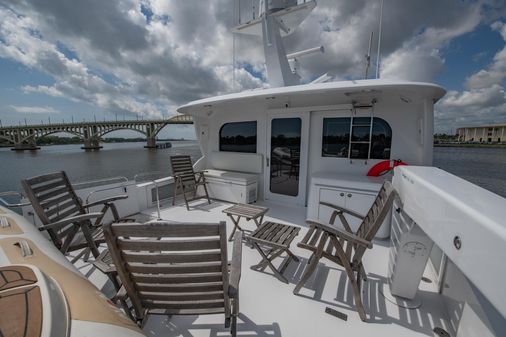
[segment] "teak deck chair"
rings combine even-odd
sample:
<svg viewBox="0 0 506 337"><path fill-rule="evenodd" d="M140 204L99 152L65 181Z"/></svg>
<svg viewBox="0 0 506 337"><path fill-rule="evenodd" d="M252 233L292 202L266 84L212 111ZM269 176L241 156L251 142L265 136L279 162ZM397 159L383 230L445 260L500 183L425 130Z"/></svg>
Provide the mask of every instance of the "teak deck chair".
<svg viewBox="0 0 506 337"><path fill-rule="evenodd" d="M194 172L190 156L186 155L179 155L175 156L171 156L170 159L172 169L175 182L174 193L172 204L174 205L178 191L181 190L186 204L187 210L189 210L189 202L195 200L202 198L207 198L209 204L211 204L207 189L204 171ZM203 186L205 194L204 196L197 196L198 186ZM187 193L193 193L192 198L188 198Z"/></svg>
<svg viewBox="0 0 506 337"><path fill-rule="evenodd" d="M391 208L395 196L395 192L390 182L386 181L382 186L375 200L368 213L364 216L342 207L325 202L320 202L320 204L334 209L330 219L330 225L307 219L310 228L298 246L309 250L313 252L310 258L304 274L294 290L296 295L316 269L320 259L324 257L344 267L352 286L355 303L360 317L365 322L366 316L361 297L361 282L367 280L365 270L362 263L362 259L366 249L373 247L372 241L377 232ZM357 232L353 233L345 217L344 212L362 220ZM332 226L338 215L345 230Z"/></svg>
<svg viewBox="0 0 506 337"><path fill-rule="evenodd" d="M81 201L77 196L65 172L62 171L21 180L26 195L43 225L38 230L46 230L54 245L64 254L81 249L88 248L96 259L99 254L97 246L104 241L101 224L106 213L110 208L115 221L119 221L119 216L113 201L128 198L125 194L103 199L83 205ZM88 212L89 208L98 205L103 205L101 212ZM83 254L79 254L73 261L77 260Z"/></svg>
<svg viewBox="0 0 506 337"><path fill-rule="evenodd" d="M242 232L237 231L234 238L232 259L229 273L227 257L227 242L225 222L215 223L178 223L162 221L143 223L113 223L104 226L104 235L121 281L123 285L117 296L127 312L142 327L145 319L149 314L178 315L225 314L225 327L230 327L232 335L236 336L236 325L239 312L239 282L241 274ZM131 301L134 313L133 317L126 303L127 297Z"/></svg>

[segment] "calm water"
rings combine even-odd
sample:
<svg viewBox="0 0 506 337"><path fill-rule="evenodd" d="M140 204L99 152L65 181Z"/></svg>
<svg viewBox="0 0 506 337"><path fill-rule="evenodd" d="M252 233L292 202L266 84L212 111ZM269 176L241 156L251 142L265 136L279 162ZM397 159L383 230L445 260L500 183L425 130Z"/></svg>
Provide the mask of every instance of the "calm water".
<svg viewBox="0 0 506 337"><path fill-rule="evenodd" d="M506 197L506 148L464 148L440 147L434 149L434 165L449 172L454 174L502 196Z"/></svg>
<svg viewBox="0 0 506 337"><path fill-rule="evenodd" d="M103 144L104 148L99 151L87 152L80 149L80 145L47 146L36 152L16 152L9 149L0 149L0 191L21 190L19 181L25 177L29 177L58 170L65 170L73 182L80 182L120 176L125 176L131 180L137 175L138 180L170 175L169 156L176 154L189 154L195 162L201 155L197 142L172 142L173 147L169 149L151 150L143 148L144 143L127 143ZM506 197L506 149L494 148L434 148L434 165L501 195Z"/></svg>
<svg viewBox="0 0 506 337"><path fill-rule="evenodd" d="M137 180L151 179L170 175L171 171L169 161L169 156L179 154L189 154L194 162L201 157L200 149L197 143L193 141L172 141L172 148L155 150L144 148L145 142L131 143L103 143L104 148L98 151L83 151L80 144L72 145L63 145L47 146L38 151L15 152L8 149L0 149L0 165L1 169L0 182L0 191L21 190L20 179L60 170L65 170L73 183L122 176L132 179L137 175Z"/></svg>

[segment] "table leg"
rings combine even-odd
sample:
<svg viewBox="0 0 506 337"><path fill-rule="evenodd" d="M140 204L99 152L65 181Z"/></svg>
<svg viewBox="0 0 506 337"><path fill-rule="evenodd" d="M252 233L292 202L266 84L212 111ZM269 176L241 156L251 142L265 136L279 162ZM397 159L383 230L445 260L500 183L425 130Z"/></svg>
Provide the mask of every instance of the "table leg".
<svg viewBox="0 0 506 337"><path fill-rule="evenodd" d="M288 284L289 283L287 279L279 272L271 262L257 243L253 243L253 247L257 249L265 262L271 269L274 272L275 276L283 282Z"/></svg>
<svg viewBox="0 0 506 337"><path fill-rule="evenodd" d="M285 270L288 266L292 259L293 260L297 262L298 262L298 258L297 258L292 254L288 253L288 249L287 251L288 255L287 259L283 262L283 265L279 268L280 273L284 273Z"/></svg>
<svg viewBox="0 0 506 337"><path fill-rule="evenodd" d="M264 251L265 255L269 258L267 259L272 262L274 259L283 253L283 250L281 249L275 250L277 249L272 249L265 253ZM258 269L265 268L267 265L266 261L262 259L259 263L251 267L253 269Z"/></svg>
<svg viewBox="0 0 506 337"><path fill-rule="evenodd" d="M288 249L286 251L289 256L293 259L295 260L293 261L299 262L299 258L295 255Z"/></svg>
<svg viewBox="0 0 506 337"><path fill-rule="evenodd" d="M234 227L231 234L228 239L229 241L233 241L233 238L236 231L238 229L242 231L242 229L239 225L239 222L241 217L239 216L237 216L237 219L234 219L234 218L230 213L229 216L231 219L234 225Z"/></svg>
<svg viewBox="0 0 506 337"><path fill-rule="evenodd" d="M262 215L261 214L260 219L259 221L258 218L253 219L258 229L259 226L260 228L261 223L262 225L264 215Z"/></svg>

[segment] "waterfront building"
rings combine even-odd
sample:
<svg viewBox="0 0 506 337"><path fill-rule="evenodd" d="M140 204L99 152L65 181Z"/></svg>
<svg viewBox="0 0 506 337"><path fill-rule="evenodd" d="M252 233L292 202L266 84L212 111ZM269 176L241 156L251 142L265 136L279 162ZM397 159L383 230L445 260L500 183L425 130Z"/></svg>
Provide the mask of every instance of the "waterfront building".
<svg viewBox="0 0 506 337"><path fill-rule="evenodd" d="M506 142L506 124L496 124L492 125L488 125L474 126L458 128L457 131L458 140L465 142L494 143Z"/></svg>

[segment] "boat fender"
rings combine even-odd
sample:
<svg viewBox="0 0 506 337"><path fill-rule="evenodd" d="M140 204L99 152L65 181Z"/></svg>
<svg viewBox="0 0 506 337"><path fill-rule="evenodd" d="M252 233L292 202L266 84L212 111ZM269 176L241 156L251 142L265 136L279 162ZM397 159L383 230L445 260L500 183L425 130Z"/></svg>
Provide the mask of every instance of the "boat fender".
<svg viewBox="0 0 506 337"><path fill-rule="evenodd" d="M381 176L391 171L394 167L399 166L407 165L406 163L399 159L395 160L385 160L378 163L371 167L367 174L367 176Z"/></svg>

